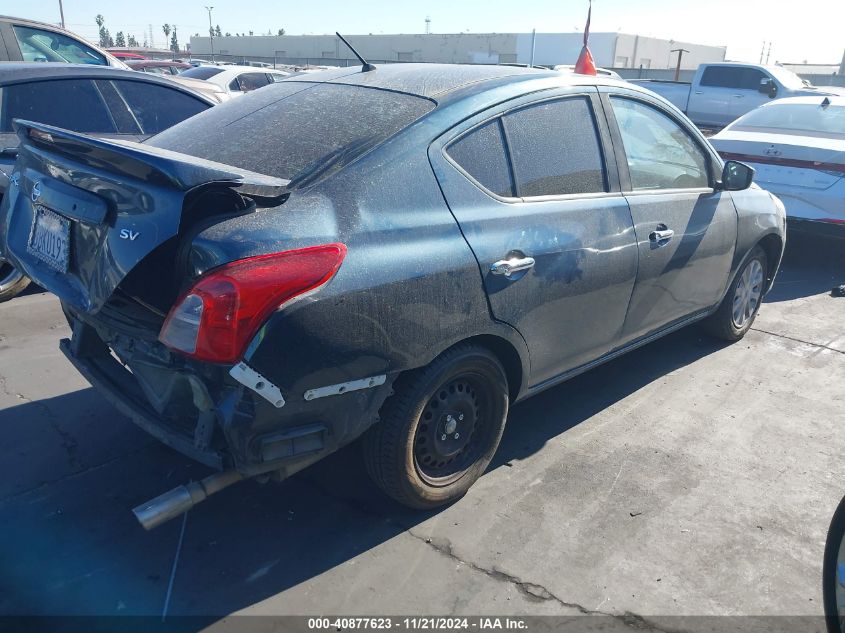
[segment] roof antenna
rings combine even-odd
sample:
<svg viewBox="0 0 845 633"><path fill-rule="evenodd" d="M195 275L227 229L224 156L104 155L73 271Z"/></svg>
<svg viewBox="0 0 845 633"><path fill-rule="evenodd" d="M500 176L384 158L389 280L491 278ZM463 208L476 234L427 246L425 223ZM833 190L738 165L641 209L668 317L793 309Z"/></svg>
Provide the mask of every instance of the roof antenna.
<svg viewBox="0 0 845 633"><path fill-rule="evenodd" d="M825 97L821 104L821 108L823 109L827 109L831 104L829 97Z"/></svg>
<svg viewBox="0 0 845 633"><path fill-rule="evenodd" d="M359 60L362 64L362 72L369 72L374 70L377 68L375 66L367 62L349 42L338 32L336 32L337 37L346 45Z"/></svg>

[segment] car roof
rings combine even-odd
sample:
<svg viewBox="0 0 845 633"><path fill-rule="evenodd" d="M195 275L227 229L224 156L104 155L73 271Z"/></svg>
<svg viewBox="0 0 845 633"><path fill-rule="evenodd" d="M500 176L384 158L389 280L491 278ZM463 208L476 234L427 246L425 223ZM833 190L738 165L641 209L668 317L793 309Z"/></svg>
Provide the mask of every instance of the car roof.
<svg viewBox="0 0 845 633"><path fill-rule="evenodd" d="M208 79L233 77L247 72L254 73L268 72L288 75L288 72L277 69L254 66L228 65L216 66L216 67L222 69L222 73L218 73Z"/></svg>
<svg viewBox="0 0 845 633"><path fill-rule="evenodd" d="M375 70L363 73L359 66L308 74L306 79L301 76L290 79L363 86L402 92L428 98L438 98L471 85L496 81L522 81L545 78L551 78L563 85L616 85L631 88L630 84L605 76L596 77L543 69L498 65L464 64L396 63L377 65Z"/></svg>
<svg viewBox="0 0 845 633"><path fill-rule="evenodd" d="M214 103L209 98L174 82L163 76L107 66L79 64L72 64L57 62L0 62L0 85L6 85L53 79L89 78L93 79L121 79L147 82L162 85L189 93L209 103Z"/></svg>

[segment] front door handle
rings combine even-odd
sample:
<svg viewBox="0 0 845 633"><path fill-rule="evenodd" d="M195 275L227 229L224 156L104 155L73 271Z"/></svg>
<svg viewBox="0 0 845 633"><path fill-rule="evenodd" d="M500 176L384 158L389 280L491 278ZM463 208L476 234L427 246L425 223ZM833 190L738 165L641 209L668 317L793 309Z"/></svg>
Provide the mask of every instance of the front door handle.
<svg viewBox="0 0 845 633"><path fill-rule="evenodd" d="M674 237L674 231L670 229L665 228L665 225L660 225L657 230L650 233L649 238L651 242L658 244L666 243Z"/></svg>
<svg viewBox="0 0 845 633"><path fill-rule="evenodd" d="M509 277L518 272L530 269L536 264L534 258L529 257L513 258L505 260L500 260L491 265L490 272L493 274Z"/></svg>

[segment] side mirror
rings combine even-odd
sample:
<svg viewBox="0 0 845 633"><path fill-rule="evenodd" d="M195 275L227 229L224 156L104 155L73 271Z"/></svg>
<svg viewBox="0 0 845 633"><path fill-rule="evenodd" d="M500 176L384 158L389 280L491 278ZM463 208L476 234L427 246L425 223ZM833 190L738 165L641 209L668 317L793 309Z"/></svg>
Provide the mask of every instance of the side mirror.
<svg viewBox="0 0 845 633"><path fill-rule="evenodd" d="M741 162L729 160L725 162L721 178L721 189L728 191L736 191L748 189L753 181L755 170L751 167Z"/></svg>
<svg viewBox="0 0 845 633"><path fill-rule="evenodd" d="M777 85L771 78L761 79L759 87L757 91L763 94L767 94L771 98L775 98L777 94Z"/></svg>

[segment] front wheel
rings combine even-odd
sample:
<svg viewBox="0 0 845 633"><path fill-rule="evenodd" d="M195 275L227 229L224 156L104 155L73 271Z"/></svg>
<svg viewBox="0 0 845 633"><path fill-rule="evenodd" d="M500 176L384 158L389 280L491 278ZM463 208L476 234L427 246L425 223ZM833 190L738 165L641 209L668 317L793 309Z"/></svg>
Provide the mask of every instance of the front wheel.
<svg viewBox="0 0 845 633"><path fill-rule="evenodd" d="M767 272L768 263L766 253L760 246L756 246L751 252L733 282L717 311L704 322L706 329L714 336L731 342L740 340L751 327L761 305Z"/></svg>
<svg viewBox="0 0 845 633"><path fill-rule="evenodd" d="M363 443L366 466L371 477L382 490L402 504L419 509L435 508L460 498L483 473L497 449L506 421L509 400L507 379L501 364L493 354L480 346L463 345L445 352L428 366L399 377L394 385L394 393L382 407L380 419L367 433Z"/></svg>
<svg viewBox="0 0 845 633"><path fill-rule="evenodd" d="M12 298L24 290L29 285L30 280L13 266L0 257L0 302L6 301Z"/></svg>

